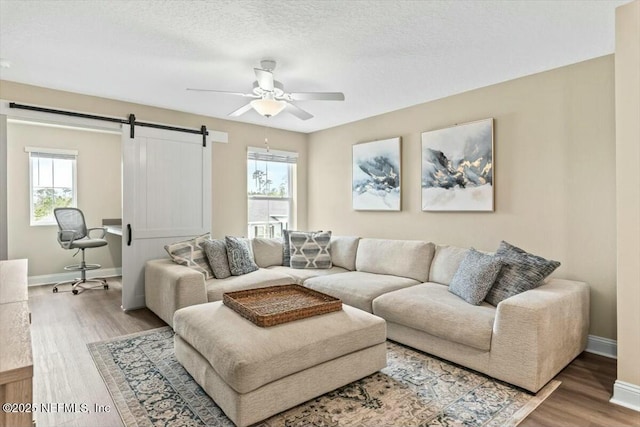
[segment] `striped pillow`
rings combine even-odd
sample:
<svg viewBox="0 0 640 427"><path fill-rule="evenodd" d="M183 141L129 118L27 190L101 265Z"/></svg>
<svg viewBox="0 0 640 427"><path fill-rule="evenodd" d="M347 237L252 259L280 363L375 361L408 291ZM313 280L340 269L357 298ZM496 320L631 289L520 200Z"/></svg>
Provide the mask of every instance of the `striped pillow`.
<svg viewBox="0 0 640 427"><path fill-rule="evenodd" d="M289 232L291 252L291 268L300 269L328 269L332 267L331 255L330 250L331 231L325 232L313 232L309 233L303 232Z"/></svg>
<svg viewBox="0 0 640 427"><path fill-rule="evenodd" d="M203 244L205 241L210 240L210 233L205 233L203 235L187 240L165 245L164 248L175 263L187 266L202 273L205 277L205 279L210 279L214 277L205 252Z"/></svg>
<svg viewBox="0 0 640 427"><path fill-rule="evenodd" d="M529 253L504 241L502 241L495 255L503 264L494 284L487 295L485 301L492 305L497 306L499 302L510 297L534 288L540 286L545 278L561 265L560 262L546 259Z"/></svg>

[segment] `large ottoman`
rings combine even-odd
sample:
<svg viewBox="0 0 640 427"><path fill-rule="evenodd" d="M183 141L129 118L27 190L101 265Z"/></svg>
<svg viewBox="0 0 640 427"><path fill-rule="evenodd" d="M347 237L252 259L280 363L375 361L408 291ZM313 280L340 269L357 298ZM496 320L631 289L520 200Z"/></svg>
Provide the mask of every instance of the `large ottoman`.
<svg viewBox="0 0 640 427"><path fill-rule="evenodd" d="M266 328L258 327L218 301L184 308L175 312L174 321L176 358L237 426L242 427L255 423L294 406L378 371L386 366L386 324L382 318L346 305L339 311L290 322Z"/></svg>

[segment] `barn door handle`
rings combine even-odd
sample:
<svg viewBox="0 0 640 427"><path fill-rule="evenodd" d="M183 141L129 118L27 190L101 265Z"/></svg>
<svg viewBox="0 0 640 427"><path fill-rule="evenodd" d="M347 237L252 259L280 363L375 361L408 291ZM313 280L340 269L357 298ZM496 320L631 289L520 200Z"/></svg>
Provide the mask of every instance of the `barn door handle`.
<svg viewBox="0 0 640 427"><path fill-rule="evenodd" d="M128 233L127 242L127 246L131 246L132 236L132 229L130 224L127 224L127 235Z"/></svg>

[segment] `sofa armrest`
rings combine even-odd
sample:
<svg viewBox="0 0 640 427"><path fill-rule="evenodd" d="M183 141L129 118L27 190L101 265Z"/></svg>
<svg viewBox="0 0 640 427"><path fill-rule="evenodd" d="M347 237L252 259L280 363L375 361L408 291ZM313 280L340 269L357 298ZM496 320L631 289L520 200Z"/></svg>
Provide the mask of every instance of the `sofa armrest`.
<svg viewBox="0 0 640 427"><path fill-rule="evenodd" d="M145 298L146 306L168 324L173 327L173 313L179 309L188 306L207 302L206 286L203 274L191 268L177 264L169 259L157 259L148 261L145 266Z"/></svg>
<svg viewBox="0 0 640 427"><path fill-rule="evenodd" d="M586 283L559 279L551 279L542 286L511 297L498 304L493 330L490 361L491 372L500 372L499 378L531 391L536 392L585 349L589 325L589 287Z"/></svg>

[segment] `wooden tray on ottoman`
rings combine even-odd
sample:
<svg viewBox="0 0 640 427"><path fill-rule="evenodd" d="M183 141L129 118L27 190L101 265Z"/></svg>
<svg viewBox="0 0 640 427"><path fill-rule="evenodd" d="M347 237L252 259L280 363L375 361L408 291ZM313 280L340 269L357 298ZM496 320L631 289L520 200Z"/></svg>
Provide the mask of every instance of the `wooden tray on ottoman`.
<svg viewBox="0 0 640 427"><path fill-rule="evenodd" d="M265 327L272 326L317 315L342 310L342 303L340 299L325 294L296 284L252 289L227 293L223 293L223 303L258 326Z"/></svg>

